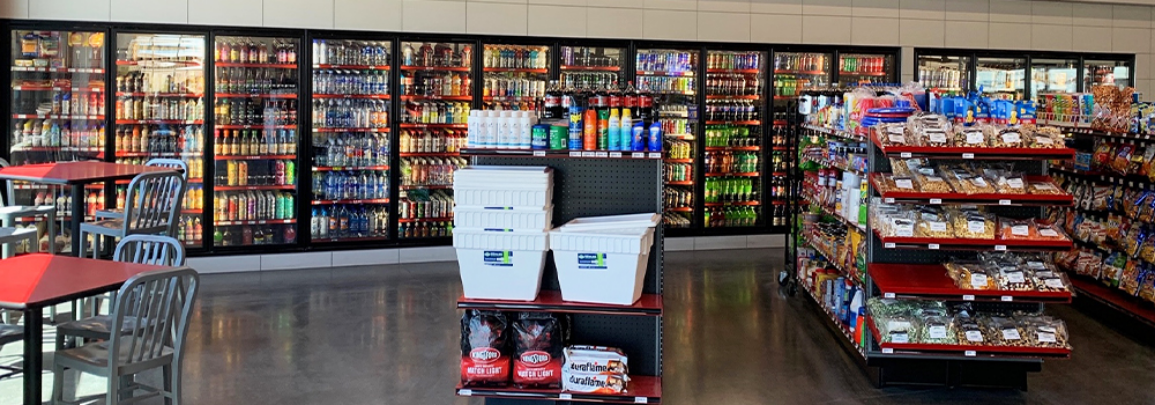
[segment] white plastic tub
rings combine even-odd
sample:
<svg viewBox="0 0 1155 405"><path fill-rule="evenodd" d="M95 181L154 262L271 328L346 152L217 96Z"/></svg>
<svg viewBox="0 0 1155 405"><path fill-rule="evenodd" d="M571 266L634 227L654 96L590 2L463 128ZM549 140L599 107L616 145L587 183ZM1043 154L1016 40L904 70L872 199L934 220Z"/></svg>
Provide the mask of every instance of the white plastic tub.
<svg viewBox="0 0 1155 405"><path fill-rule="evenodd" d="M570 221L557 229L562 232L579 231L586 231L604 229L621 229L632 228L655 227L661 222L661 215L656 213L642 213L640 214L632 214L577 218Z"/></svg>
<svg viewBox="0 0 1155 405"><path fill-rule="evenodd" d="M543 166L512 167L508 166L476 166L454 171L454 191L456 204L464 206L497 207L546 207L552 203L552 169Z"/></svg>
<svg viewBox="0 0 1155 405"><path fill-rule="evenodd" d="M507 229L518 230L547 231L552 228L552 205L543 208L529 207L494 207L462 206L454 207L454 229Z"/></svg>
<svg viewBox="0 0 1155 405"><path fill-rule="evenodd" d="M569 301L625 305L631 305L639 299L643 288L643 282L648 264L648 257L653 241L654 228L603 229L594 231L551 231L551 247L553 251L563 300Z"/></svg>
<svg viewBox="0 0 1155 405"><path fill-rule="evenodd" d="M485 299L527 301L535 300L540 289L546 254L549 247L548 233L543 231L486 232L482 230L462 229L454 228L453 245L457 250L459 269L465 297L473 299Z"/></svg>

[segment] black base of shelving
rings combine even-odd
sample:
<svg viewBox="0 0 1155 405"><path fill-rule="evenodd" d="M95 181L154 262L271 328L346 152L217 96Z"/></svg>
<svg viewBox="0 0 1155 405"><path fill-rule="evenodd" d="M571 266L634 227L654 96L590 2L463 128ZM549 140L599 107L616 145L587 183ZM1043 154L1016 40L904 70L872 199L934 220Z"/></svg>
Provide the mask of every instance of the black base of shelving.
<svg viewBox="0 0 1155 405"><path fill-rule="evenodd" d="M959 360L928 358L912 358L897 354L893 355L874 353L870 353L868 363L869 369L873 369L872 382L879 388L892 385L913 385L1004 389L1027 390L1027 373L1041 371L1042 360L1034 359L987 361Z"/></svg>

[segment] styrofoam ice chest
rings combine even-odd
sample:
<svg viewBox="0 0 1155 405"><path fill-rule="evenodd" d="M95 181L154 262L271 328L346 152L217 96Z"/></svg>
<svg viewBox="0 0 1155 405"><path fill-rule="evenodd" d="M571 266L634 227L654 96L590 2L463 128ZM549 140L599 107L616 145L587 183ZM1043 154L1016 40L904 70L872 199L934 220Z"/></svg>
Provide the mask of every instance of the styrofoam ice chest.
<svg viewBox="0 0 1155 405"><path fill-rule="evenodd" d="M539 292L545 263L546 253L549 249L549 234L544 231L506 231L500 232L455 228L453 234L453 245L456 249L465 298L528 301L535 300Z"/></svg>
<svg viewBox="0 0 1155 405"><path fill-rule="evenodd" d="M546 207L552 204L553 184L552 179L553 169L543 166L512 167L508 166L475 166L454 171L454 197L456 205L465 206L492 207Z"/></svg>
<svg viewBox="0 0 1155 405"><path fill-rule="evenodd" d="M559 230L549 232L563 300L568 301L625 305L631 305L640 298L654 235L654 228L650 227L567 231Z"/></svg>
<svg viewBox="0 0 1155 405"><path fill-rule="evenodd" d="M496 207L462 206L454 206L454 230L463 228L482 229L501 229L547 231L552 227L552 204L543 208L533 207Z"/></svg>

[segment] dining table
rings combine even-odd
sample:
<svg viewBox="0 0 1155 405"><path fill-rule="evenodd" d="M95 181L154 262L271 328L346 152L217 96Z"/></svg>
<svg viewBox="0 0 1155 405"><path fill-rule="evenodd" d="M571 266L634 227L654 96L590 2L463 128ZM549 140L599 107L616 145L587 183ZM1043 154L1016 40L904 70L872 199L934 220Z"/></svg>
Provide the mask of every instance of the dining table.
<svg viewBox="0 0 1155 405"><path fill-rule="evenodd" d="M129 179L143 173L167 171L173 171L172 168L93 161L75 161L12 166L0 168L0 180L13 180L50 185L70 186L72 199L70 229L71 233L71 255L81 256L82 241L80 237L80 228L85 218L84 192L87 185L104 182Z"/></svg>
<svg viewBox="0 0 1155 405"><path fill-rule="evenodd" d="M0 306L0 310L14 310L22 312L24 321L23 352L24 405L41 404L43 361L43 310L54 305L118 290L125 282L134 276L146 272L169 269L169 267L37 253L33 253L0 260Z"/></svg>

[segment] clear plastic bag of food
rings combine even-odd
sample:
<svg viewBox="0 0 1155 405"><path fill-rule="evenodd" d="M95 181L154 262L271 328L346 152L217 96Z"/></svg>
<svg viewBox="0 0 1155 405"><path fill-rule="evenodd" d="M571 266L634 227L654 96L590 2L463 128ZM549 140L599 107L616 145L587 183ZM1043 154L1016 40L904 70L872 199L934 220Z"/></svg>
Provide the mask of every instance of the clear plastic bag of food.
<svg viewBox="0 0 1155 405"><path fill-rule="evenodd" d="M883 143L884 146L899 146L916 145L916 143L912 143L907 137L906 130L906 125L902 123L897 123L895 124L886 124L875 127L878 134L879 141Z"/></svg>
<svg viewBox="0 0 1155 405"><path fill-rule="evenodd" d="M950 222L942 211L928 207L925 207L919 210L915 231L915 236L933 238L950 238L954 237L954 232Z"/></svg>
<svg viewBox="0 0 1155 405"><path fill-rule="evenodd" d="M973 147L980 148L989 146L989 142L987 134L979 127L972 126L970 127L955 125L952 137L952 146L957 147Z"/></svg>
<svg viewBox="0 0 1155 405"><path fill-rule="evenodd" d="M1038 239L1038 230L1033 220L1029 219L1021 220L1003 218L1000 222L1000 226L999 239L1006 240L1031 240Z"/></svg>
<svg viewBox="0 0 1155 405"><path fill-rule="evenodd" d="M996 225L992 216L975 212L964 212L955 215L951 215L951 221L956 237L974 239L995 239Z"/></svg>
<svg viewBox="0 0 1155 405"><path fill-rule="evenodd" d="M1044 220L1034 220L1037 231L1037 239L1044 240L1064 240L1068 239L1060 228Z"/></svg>
<svg viewBox="0 0 1155 405"><path fill-rule="evenodd" d="M994 267L997 271L996 280L998 290L1009 291L1035 291L1035 286L1034 281L1030 274L1019 266L1009 263L1000 263Z"/></svg>
<svg viewBox="0 0 1155 405"><path fill-rule="evenodd" d="M1029 181L1028 184L1027 189L1030 194L1041 195L1061 195L1066 193L1051 182L1041 181Z"/></svg>
<svg viewBox="0 0 1155 405"><path fill-rule="evenodd" d="M1025 334L1023 330L1014 318L1006 317L990 317L984 324L984 335L992 345L1003 346L1026 346L1027 342L1023 335Z"/></svg>
<svg viewBox="0 0 1155 405"><path fill-rule="evenodd" d="M975 175L958 170L950 172L950 176L954 179L951 183L956 191L966 194L984 194L995 193L996 190L992 182L980 175Z"/></svg>
<svg viewBox="0 0 1155 405"><path fill-rule="evenodd" d="M918 342L926 344L955 344L957 341L955 328L951 318L943 315L937 316L928 316L923 318L918 336Z"/></svg>
<svg viewBox="0 0 1155 405"><path fill-rule="evenodd" d="M1027 183L1022 174L1013 172L1002 172L996 179L995 186L998 193L1011 194L1027 194Z"/></svg>
<svg viewBox="0 0 1155 405"><path fill-rule="evenodd" d="M882 318L875 322L879 330L881 341L885 343L916 343L915 337L920 327L920 323L918 319L911 317L900 315Z"/></svg>
<svg viewBox="0 0 1155 405"><path fill-rule="evenodd" d="M997 131L994 135L990 137L992 147L1011 148L1026 147L1022 128L1005 128Z"/></svg>
<svg viewBox="0 0 1155 405"><path fill-rule="evenodd" d="M1019 318L1019 323L1025 345L1032 347L1063 348L1069 348L1068 335L1065 323L1059 319L1048 316L1032 316Z"/></svg>
<svg viewBox="0 0 1155 405"><path fill-rule="evenodd" d="M986 341L984 329L981 325L982 321L981 319L974 318L965 314L960 314L955 316L955 327L957 344L966 345L985 345Z"/></svg>
<svg viewBox="0 0 1155 405"><path fill-rule="evenodd" d="M1030 146L1034 148L1061 148L1065 147L1065 138L1061 132L1057 127L1045 126L1041 127L1036 127L1030 139Z"/></svg>
<svg viewBox="0 0 1155 405"><path fill-rule="evenodd" d="M985 265L977 262L953 261L945 264L944 266L947 270L948 276L953 280L958 288L968 290L992 290L996 289L996 282L993 275L989 274Z"/></svg>

